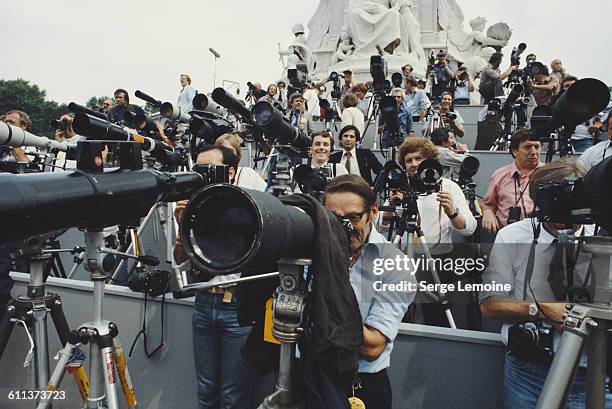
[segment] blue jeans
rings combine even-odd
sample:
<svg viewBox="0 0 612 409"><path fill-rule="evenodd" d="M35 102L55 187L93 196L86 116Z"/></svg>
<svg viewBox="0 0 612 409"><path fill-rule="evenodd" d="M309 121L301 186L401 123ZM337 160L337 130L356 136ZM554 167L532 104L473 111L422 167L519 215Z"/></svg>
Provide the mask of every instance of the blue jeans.
<svg viewBox="0 0 612 409"><path fill-rule="evenodd" d="M524 361L507 353L506 354L503 393L503 403L505 409L528 409L535 408L538 399L543 387L550 366ZM570 395L566 404L566 409L582 409L586 408L586 368L579 368L574 381ZM605 401L605 409L612 409L612 394L606 392Z"/></svg>
<svg viewBox="0 0 612 409"><path fill-rule="evenodd" d="M253 371L241 355L241 349L252 327L241 327L238 322L237 306L235 296L230 303L223 303L223 294L213 294L206 292L201 292L196 295L195 307L192 319L194 352L198 389L198 409L248 409L255 378Z"/></svg>
<svg viewBox="0 0 612 409"><path fill-rule="evenodd" d="M571 142L572 148L573 146L574 153L583 153L585 150L593 145L592 139L580 139L576 140L572 139Z"/></svg>

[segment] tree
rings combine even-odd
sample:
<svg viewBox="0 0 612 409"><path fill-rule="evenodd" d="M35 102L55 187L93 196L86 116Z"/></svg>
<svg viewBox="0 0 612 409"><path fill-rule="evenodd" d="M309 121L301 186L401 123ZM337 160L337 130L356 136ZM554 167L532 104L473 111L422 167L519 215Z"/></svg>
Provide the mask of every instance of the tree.
<svg viewBox="0 0 612 409"><path fill-rule="evenodd" d="M41 89L35 84L30 84L28 80L18 79L16 80L0 80L0 114L3 114L10 110L20 110L26 112L30 117L32 121L32 128L30 132L37 135L52 137L54 132L49 125L49 121L53 119L58 119L60 115L68 111L67 105L51 101L46 100L46 91Z"/></svg>
<svg viewBox="0 0 612 409"><path fill-rule="evenodd" d="M103 102L108 99L113 100L113 98L106 96L99 97L95 96L93 96L86 102L85 106L96 111L103 107Z"/></svg>

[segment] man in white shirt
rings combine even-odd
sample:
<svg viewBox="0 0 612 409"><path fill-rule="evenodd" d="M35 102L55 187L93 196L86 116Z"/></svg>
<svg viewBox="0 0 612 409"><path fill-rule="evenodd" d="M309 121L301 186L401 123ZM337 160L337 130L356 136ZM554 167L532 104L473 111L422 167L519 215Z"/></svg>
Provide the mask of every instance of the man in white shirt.
<svg viewBox="0 0 612 409"><path fill-rule="evenodd" d="M612 111L610 111L606 120L608 139L597 144L585 150L578 160L577 162L587 170L590 170L594 166L601 162L608 157L612 155Z"/></svg>
<svg viewBox="0 0 612 409"><path fill-rule="evenodd" d="M505 360L503 397L504 409L525 409L534 408L541 392L552 361L552 351L556 351L561 337L566 312L567 290L564 280L565 276L562 266L565 256L558 245L558 230L567 227L563 224L541 223L536 218L527 218L502 228L498 233L489 260L489 266L482 276L483 284L488 285L497 284L494 289L480 293L480 308L485 318L503 321L502 337L508 348ZM585 175L585 169L567 159L563 159L543 166L532 175L530 186L530 196L534 197L536 208L538 204L536 193L538 186L544 183L574 180ZM586 393L586 370L583 359L577 370L570 396L564 408L584 408ZM590 254L581 250L568 257L573 267L574 277L585 277L589 274ZM529 323L539 329L539 347L516 335L521 333L519 324ZM572 225L574 236L592 235L592 226ZM612 408L612 394L606 393L606 408ZM553 328L552 335L544 335Z"/></svg>
<svg viewBox="0 0 612 409"><path fill-rule="evenodd" d="M453 111L451 109L453 105L453 95L449 92L443 92L441 95L441 100L439 112L440 116L440 127L446 126L459 138L463 137L465 132L463 127L464 121L459 112ZM430 127L431 120L432 122L433 116L423 128L424 132Z"/></svg>
<svg viewBox="0 0 612 409"><path fill-rule="evenodd" d="M439 161L443 169L443 177L453 180L458 180L459 171L464 159L468 156L467 151L468 153L467 145L457 143L452 132L447 128L436 128L431 135L431 142L435 145L440 157Z"/></svg>
<svg viewBox="0 0 612 409"><path fill-rule="evenodd" d="M196 93L195 89L191 85L191 77L187 74L180 74L180 83L182 88L177 99L177 106L184 112L190 113L193 109L193 98L195 97Z"/></svg>

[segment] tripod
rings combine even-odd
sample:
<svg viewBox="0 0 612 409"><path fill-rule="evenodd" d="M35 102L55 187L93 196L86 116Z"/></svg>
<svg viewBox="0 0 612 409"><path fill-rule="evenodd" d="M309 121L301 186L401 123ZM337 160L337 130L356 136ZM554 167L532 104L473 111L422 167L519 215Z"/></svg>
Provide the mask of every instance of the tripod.
<svg viewBox="0 0 612 409"><path fill-rule="evenodd" d="M63 346L67 346L70 336L70 331L62 307L62 303L59 295L46 292L44 274L47 264L53 259L50 254L41 253L45 238L39 236L25 241L20 250L28 257L30 266L30 279L26 295L19 296L10 303L0 325L0 359L6 347L15 324L20 323L24 328L32 345L23 366L29 366L33 357L35 370L34 383L35 390L42 391L47 389L49 378L47 319L47 314L50 313L58 336Z"/></svg>
<svg viewBox="0 0 612 409"><path fill-rule="evenodd" d="M610 255L612 251L612 239L603 237L587 237L584 246L587 251L593 254L592 267L597 277L591 280L598 287L589 289L589 303L581 304L575 304L566 316L562 338L549 371L541 394L535 409L556 409L563 406L571 390L572 382L580 361L585 342L587 341L587 351L588 361L586 378L587 382L587 409L603 408L605 403L605 389L607 334L608 329L612 328L612 300L609 293L610 263ZM571 302L574 293L581 295L568 282L569 293ZM558 242L563 243L561 233Z"/></svg>
<svg viewBox="0 0 612 409"><path fill-rule="evenodd" d="M379 113L380 109L380 101L384 93L376 92L370 99L368 106L368 112L372 111L370 115L367 119L365 128L363 134L361 138L363 144L366 134L369 127L373 120L375 121ZM374 137L372 148L374 151L376 148L379 134L377 125L375 128L376 131Z"/></svg>
<svg viewBox="0 0 612 409"><path fill-rule="evenodd" d="M460 185L468 202L468 206L477 223L477 227L471 237L470 243L472 246L472 259L480 258L481 252L480 242L481 244L480 230L482 226L482 214L476 198L478 197L475 192L476 184L470 179L463 182L460 181ZM470 302L468 308L467 321L468 329L479 331L482 329L482 318L479 303L479 292L476 290L469 291ZM472 284L477 284L481 283L481 279L480 274L474 270L469 272L467 278L472 288L477 288Z"/></svg>
<svg viewBox="0 0 612 409"><path fill-rule="evenodd" d="M389 237L392 237L394 230L395 232L392 242L409 257L414 260L414 243L417 238L423 250L425 256L426 264L425 268L429 273L436 288L440 288L441 281L434 263L429 263L429 260L433 260L428 244L421 229L417 223L419 213L417 204L418 194L411 191L405 193L400 211L402 216L396 215L392 217L391 223L389 227ZM432 291L424 291L424 293L442 305L447 319L451 328L456 329L456 325L452 314L450 310L450 305L445 295L438 290ZM401 245L401 239L405 233L408 233L406 248L402 250ZM380 210L389 210L388 207ZM398 209L391 207L392 211Z"/></svg>

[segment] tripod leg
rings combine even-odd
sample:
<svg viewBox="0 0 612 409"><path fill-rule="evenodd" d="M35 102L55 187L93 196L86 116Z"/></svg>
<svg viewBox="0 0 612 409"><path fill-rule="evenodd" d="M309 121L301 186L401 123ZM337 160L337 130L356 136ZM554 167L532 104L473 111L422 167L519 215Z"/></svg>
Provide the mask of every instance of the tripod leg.
<svg viewBox="0 0 612 409"><path fill-rule="evenodd" d="M57 299L51 304L50 311L53 322L59 338L64 347L68 341L70 334L70 330L67 321L63 312L61 301L57 295Z"/></svg>
<svg viewBox="0 0 612 409"><path fill-rule="evenodd" d="M95 339L92 339L90 343L90 352L89 357L90 361L89 366L90 391L88 399L88 409L96 409L100 407L105 396L102 385L104 381L102 380L104 369L103 371L100 350Z"/></svg>
<svg viewBox="0 0 612 409"><path fill-rule="evenodd" d="M36 372L35 385L38 390L42 390L47 385L49 378L48 347L47 322L47 308L44 301L39 305L34 304L32 312L33 322L33 328L35 348L35 362Z"/></svg>
<svg viewBox="0 0 612 409"><path fill-rule="evenodd" d="M597 321L597 328L591 331L587 343L588 356L589 358L587 370L587 409L603 408L605 403L605 389L607 341L607 332L605 328L606 321Z"/></svg>
<svg viewBox="0 0 612 409"><path fill-rule="evenodd" d="M48 383L46 387L46 391L56 391L60 384L62 380L66 370L66 365L73 353L74 345L70 344L66 344L63 349L60 353L56 366L51 375ZM46 409L50 405L51 401L50 396L42 395L46 398L41 399L38 405L37 404L37 409Z"/></svg>
<svg viewBox="0 0 612 409"><path fill-rule="evenodd" d="M137 402L135 392L128 369L123 348L116 340L113 340L113 348L115 363L116 361L117 370L122 386L123 392L129 409L134 409L137 407Z"/></svg>
<svg viewBox="0 0 612 409"><path fill-rule="evenodd" d="M16 316L16 309L14 305L9 304L6 309L5 313L2 318L0 322L0 359L1 359L15 324L10 320Z"/></svg>
<svg viewBox="0 0 612 409"><path fill-rule="evenodd" d="M543 388L537 403L536 409L558 409L566 401L575 371L580 359L584 340L586 333L570 328L566 328L563 332L562 338L549 371ZM584 325L584 320L579 329L584 329Z"/></svg>
<svg viewBox="0 0 612 409"><path fill-rule="evenodd" d="M99 347L105 385L107 408L110 409L119 409L117 389L117 378L116 365L113 353L113 337L110 333L106 335L98 336L97 342Z"/></svg>

